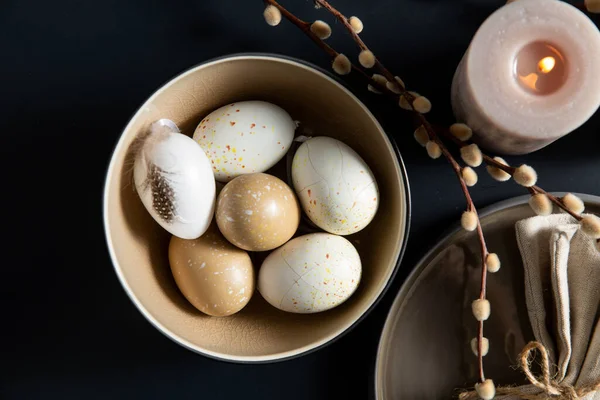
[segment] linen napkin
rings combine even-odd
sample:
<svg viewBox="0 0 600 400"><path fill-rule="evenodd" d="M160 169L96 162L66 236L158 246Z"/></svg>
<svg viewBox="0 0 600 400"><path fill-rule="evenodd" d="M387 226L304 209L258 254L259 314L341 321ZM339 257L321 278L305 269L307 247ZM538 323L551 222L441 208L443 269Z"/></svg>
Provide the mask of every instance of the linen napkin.
<svg viewBox="0 0 600 400"><path fill-rule="evenodd" d="M547 349L552 380L560 385L572 386L576 389L591 385L600 379L600 255L593 242L580 228L579 224L569 215L565 213L534 217L519 221L516 225L516 237L523 261L527 309L535 339ZM524 385L519 388L524 395L543 394L543 390L533 385ZM594 391L580 398L587 400L600 400L600 391ZM496 398L515 400L523 397L509 395Z"/></svg>

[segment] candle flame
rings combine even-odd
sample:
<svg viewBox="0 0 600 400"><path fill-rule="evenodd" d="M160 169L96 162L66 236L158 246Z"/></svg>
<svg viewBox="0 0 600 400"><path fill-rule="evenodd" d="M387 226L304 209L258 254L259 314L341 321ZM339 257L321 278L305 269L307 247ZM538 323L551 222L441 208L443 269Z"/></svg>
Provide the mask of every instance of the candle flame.
<svg viewBox="0 0 600 400"><path fill-rule="evenodd" d="M545 57L539 61L538 66L539 71L545 74L546 74L550 72L554 69L556 62L555 58L550 56L546 57Z"/></svg>

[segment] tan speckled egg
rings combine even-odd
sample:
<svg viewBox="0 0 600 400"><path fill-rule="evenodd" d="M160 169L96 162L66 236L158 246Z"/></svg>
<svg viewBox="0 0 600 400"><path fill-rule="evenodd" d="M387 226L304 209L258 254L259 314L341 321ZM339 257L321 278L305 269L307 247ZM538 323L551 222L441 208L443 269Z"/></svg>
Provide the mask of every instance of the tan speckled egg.
<svg viewBox="0 0 600 400"><path fill-rule="evenodd" d="M214 221L206 232L199 239L187 240L172 236L169 247L169 258L171 269L178 287L190 303L199 310L211 316L228 316L241 310L251 299L255 286L255 279L253 267L249 256L246 252L232 245L221 235Z"/></svg>
<svg viewBox="0 0 600 400"><path fill-rule="evenodd" d="M300 208L294 193L290 187L281 180L271 175L263 173L242 175L229 182L218 196L216 211L216 220L219 228L225 238L236 246L249 251L264 251L271 250L287 242L294 234L298 228L300 217Z"/></svg>

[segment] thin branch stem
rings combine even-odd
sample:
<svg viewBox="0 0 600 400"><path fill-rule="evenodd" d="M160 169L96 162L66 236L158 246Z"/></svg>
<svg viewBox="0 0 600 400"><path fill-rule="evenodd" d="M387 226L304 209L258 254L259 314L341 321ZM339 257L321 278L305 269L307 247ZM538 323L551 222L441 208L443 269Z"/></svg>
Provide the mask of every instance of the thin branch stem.
<svg viewBox="0 0 600 400"><path fill-rule="evenodd" d="M401 91L400 95L395 94L368 75L352 63L353 70L358 72L367 79L370 84L398 102L400 96L404 96L412 110L425 128L430 139L436 143L455 172L467 204L467 210L475 213L477 220L477 233L481 248L482 264L482 275L480 293L480 299L486 298L486 287L487 269L485 260L488 254L487 247L476 208L465 181L462 176L462 168L452 155L424 115L416 111L413 106L414 96L398 85ZM285 18L294 24L328 54L334 59L339 53L310 31L310 24L299 19L274 0L264 0L265 3L277 7ZM315 0L315 3L320 5L327 10L345 26L358 46L362 50L368 49L366 45L354 31L347 18L325 0ZM482 348L483 334L483 324L482 320L479 324L477 340L478 346L479 369L480 381L484 381ZM389 82L396 82L393 74L383 66L380 61L376 59L376 65Z"/></svg>
<svg viewBox="0 0 600 400"><path fill-rule="evenodd" d="M411 92L406 91L402 85L397 84L395 76L376 58L375 67L390 82L395 83L399 90L399 94L393 92L387 86L380 83L361 68L351 63L352 70L358 73L372 86L380 91L387 97L398 103L401 96L405 99L419 122L425 129L430 140L436 143L458 178L459 183L467 204L467 210L475 214L477 222L477 236L480 246L482 268L481 273L481 282L479 299L486 299L487 277L487 265L486 261L489 254L478 213L462 174L462 168L450 152L438 133L454 143L461 148L471 143L461 141L455 137L446 129L435 129L423 114L416 111L413 105L415 98ZM334 59L340 54L312 32L310 28L311 24L300 19L283 7L275 0L263 0L265 4L275 6L285 18L294 24L331 57ZM315 4L325 9L341 22L361 51L368 50L367 46L353 29L348 19L326 0L314 0ZM546 192L538 186L534 186L527 189L532 196L538 193L545 194L556 205L581 222L582 217L569 210L564 204L562 200ZM479 378L481 382L485 381L482 350L484 323L479 320L477 338ZM513 176L517 168L502 163L483 153L482 157L486 164L497 168Z"/></svg>
<svg viewBox="0 0 600 400"><path fill-rule="evenodd" d="M413 109L414 96L398 85L402 93L397 96L386 87L382 85L352 63L353 70L359 72L373 86L398 102L400 96L404 96L410 106L422 125L426 128L429 138L437 144L452 167L456 175L467 203L467 209L477 215L477 233L481 249L482 265L481 274L480 299L484 299L486 295L487 279L487 267L486 260L488 252L479 217L475 206L465 181L462 176L462 169L460 165L454 158L424 115ZM284 16L299 28L334 59L339 53L324 42L310 31L310 25L296 17L274 0L265 0L265 2L278 8ZM327 2L323 0L314 0L328 10L342 22L362 50L367 49L366 45L354 31L347 19ZM479 321L477 338L479 378L482 383L485 379L482 352L483 334L483 321ZM389 82L395 82L395 77L376 58L376 65ZM498 162L500 168L506 167ZM491 163L497 163L492 158Z"/></svg>
<svg viewBox="0 0 600 400"><path fill-rule="evenodd" d="M477 233L481 249L482 263L481 275L480 299L485 299L487 282L487 269L486 260L488 253L486 242L483 233L480 220L475 206L465 181L462 176L462 166L456 161L425 116L414 109L413 104L415 97L398 85L401 91L400 96L404 96L413 111L428 133L429 139L435 142L440 148L444 156L452 167L459 181L462 191L467 203L467 209L475 214L477 218ZM315 2L327 10L342 23L360 49L364 51L368 49L366 45L354 30L345 16L331 5L325 0L315 0ZM483 365L482 347L483 337L483 321L479 321L477 340L479 372L481 383L485 380ZM385 76L388 81L395 83L395 76L376 58L376 66L381 73Z"/></svg>

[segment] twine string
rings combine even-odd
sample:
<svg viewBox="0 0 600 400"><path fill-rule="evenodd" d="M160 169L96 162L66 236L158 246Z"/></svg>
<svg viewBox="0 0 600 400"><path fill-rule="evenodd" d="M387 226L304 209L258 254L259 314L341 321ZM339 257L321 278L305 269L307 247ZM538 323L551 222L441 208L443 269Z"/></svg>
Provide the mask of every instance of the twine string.
<svg viewBox="0 0 600 400"><path fill-rule="evenodd" d="M546 400L549 398L559 400L578 400L593 392L600 390L600 379L593 383L579 388L555 380L552 375L549 354L546 348L540 342L532 341L526 345L519 356L520 362L520 367L531 384L542 391L538 394L532 394L526 393L522 387L506 386L496 388L496 395L509 395L516 396L524 400ZM541 374L537 377L531 370L531 365L535 359L536 352L539 352L541 356ZM474 391L467 391L459 395L459 400L473 400L478 399L478 394Z"/></svg>

